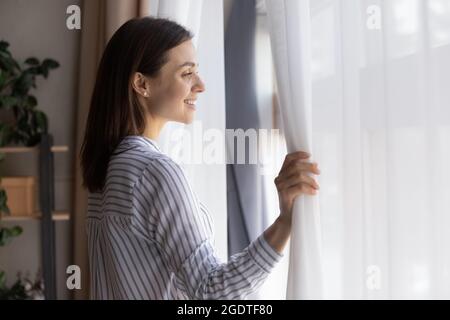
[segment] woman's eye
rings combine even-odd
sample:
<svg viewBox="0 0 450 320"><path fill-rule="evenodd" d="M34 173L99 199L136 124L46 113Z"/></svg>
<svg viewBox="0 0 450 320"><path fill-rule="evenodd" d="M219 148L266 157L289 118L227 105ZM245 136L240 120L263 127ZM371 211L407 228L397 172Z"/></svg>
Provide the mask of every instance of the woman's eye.
<svg viewBox="0 0 450 320"><path fill-rule="evenodd" d="M189 72L188 72L182 75L184 77L190 77L194 75L194 74L198 74L198 71L192 72L193 71Z"/></svg>

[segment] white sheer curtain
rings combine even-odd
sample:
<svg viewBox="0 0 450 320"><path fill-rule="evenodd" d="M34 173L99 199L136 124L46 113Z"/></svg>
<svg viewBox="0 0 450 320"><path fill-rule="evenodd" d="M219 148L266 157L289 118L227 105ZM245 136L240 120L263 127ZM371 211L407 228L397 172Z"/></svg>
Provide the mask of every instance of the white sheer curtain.
<svg viewBox="0 0 450 320"><path fill-rule="evenodd" d="M450 2L446 0L310 0L310 10L306 0L277 1L266 0L282 114L288 147L292 151L297 148L311 151L322 172L319 178L321 189L315 206L310 198L298 202L291 245L288 298L304 298L315 297L345 299L389 299L450 298L450 90ZM323 293L312 289L316 284L320 288L320 276L311 270L311 265L323 269ZM309 14L311 19L309 38L308 33ZM308 66L308 49L311 53L311 60ZM316 222L320 225L320 233L316 232Z"/></svg>
<svg viewBox="0 0 450 320"><path fill-rule="evenodd" d="M221 134L225 132L225 103L223 8L222 0L149 0L150 15L171 19L186 27L195 35L193 41L197 51L197 59L199 63L199 72L207 90L198 96L197 107L194 123L188 126L173 122L167 124L162 132L158 142L164 152L171 156L183 166L199 198L208 208L214 221L215 229L215 241L218 254L225 261L227 257L227 212L226 189L226 170L225 163L209 164L203 161L203 151L209 141L203 141L203 133L209 129L219 130ZM191 152L191 157L185 156L184 152Z"/></svg>
<svg viewBox="0 0 450 320"><path fill-rule="evenodd" d="M302 150L312 153L312 128L311 75L310 71L311 63L310 36L309 1L275 1L270 0L266 2L269 20L272 48L274 59L283 126L288 152ZM318 199L309 196L305 196L298 199L294 204L293 230L290 243L289 270L287 289L287 299L295 299L322 298L322 267Z"/></svg>

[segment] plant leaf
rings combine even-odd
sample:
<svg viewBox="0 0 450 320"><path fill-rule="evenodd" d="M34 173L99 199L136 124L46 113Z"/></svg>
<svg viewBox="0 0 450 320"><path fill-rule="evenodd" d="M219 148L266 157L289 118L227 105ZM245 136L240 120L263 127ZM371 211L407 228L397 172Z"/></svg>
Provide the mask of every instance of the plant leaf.
<svg viewBox="0 0 450 320"><path fill-rule="evenodd" d="M28 95L27 98L26 102L29 107L32 108L37 105L37 101L36 97L32 95Z"/></svg>
<svg viewBox="0 0 450 320"><path fill-rule="evenodd" d="M42 64L42 66L46 69L54 69L59 67L61 65L58 62L52 59L45 59Z"/></svg>
<svg viewBox="0 0 450 320"><path fill-rule="evenodd" d="M0 69L0 93L2 89L2 88L6 81L7 75L7 73Z"/></svg>
<svg viewBox="0 0 450 320"><path fill-rule="evenodd" d="M17 80L14 84L13 91L13 95L22 96L27 94L31 87L34 83L34 76L30 73L25 71L22 74Z"/></svg>
<svg viewBox="0 0 450 320"><path fill-rule="evenodd" d="M25 60L26 65L27 64L35 66L33 65L39 65L40 63L38 59L34 57L31 57Z"/></svg>
<svg viewBox="0 0 450 320"><path fill-rule="evenodd" d="M0 107L9 108L10 108L18 104L19 100L16 97L12 96L8 96L4 95L6 96L0 96Z"/></svg>
<svg viewBox="0 0 450 320"><path fill-rule="evenodd" d="M13 238L19 236L21 233L22 235L23 229L19 226L15 226L11 228L3 228L5 227L0 228L0 246L3 246L9 243L12 239Z"/></svg>
<svg viewBox="0 0 450 320"><path fill-rule="evenodd" d="M27 72L31 74L36 75L41 74L41 68L38 64L37 66L33 66L25 70L24 72Z"/></svg>
<svg viewBox="0 0 450 320"><path fill-rule="evenodd" d="M48 77L49 70L43 66L41 66L41 72L45 79L46 78Z"/></svg>
<svg viewBox="0 0 450 320"><path fill-rule="evenodd" d="M40 130L38 130L38 132L43 133L47 133L48 126L48 122L46 114L44 112L37 110L35 113L36 121L37 125Z"/></svg>
<svg viewBox="0 0 450 320"><path fill-rule="evenodd" d="M11 129L10 125L4 123L0 123L0 146L4 146L8 144L10 142L11 134ZM3 156L4 158L4 154L2 154Z"/></svg>
<svg viewBox="0 0 450 320"><path fill-rule="evenodd" d="M0 51L4 51L9 47L9 43L3 40L1 40L0 43Z"/></svg>
<svg viewBox="0 0 450 320"><path fill-rule="evenodd" d="M3 288L5 286L6 282L6 276L4 271L0 271L0 288Z"/></svg>
<svg viewBox="0 0 450 320"><path fill-rule="evenodd" d="M0 191L0 212L3 212L9 215L10 213L9 207L7 205L7 199L8 199L6 191L3 189L1 190Z"/></svg>
<svg viewBox="0 0 450 320"><path fill-rule="evenodd" d="M16 237L22 234L23 232L23 228L19 226L15 226L10 229L10 236L12 237Z"/></svg>

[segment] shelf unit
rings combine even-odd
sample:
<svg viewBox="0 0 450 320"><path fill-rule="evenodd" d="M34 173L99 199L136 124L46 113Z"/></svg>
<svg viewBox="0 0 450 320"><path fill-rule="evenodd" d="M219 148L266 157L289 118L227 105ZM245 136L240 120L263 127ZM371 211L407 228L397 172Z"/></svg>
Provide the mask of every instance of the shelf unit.
<svg viewBox="0 0 450 320"><path fill-rule="evenodd" d="M45 298L49 300L56 300L56 263L55 240L55 221L62 221L70 219L70 213L66 212L57 212L54 208L54 153L66 152L70 149L66 146L53 146L53 137L49 134L42 135L40 145L33 147L4 147L0 148L0 153L39 153L39 196L40 210L29 216L2 216L2 221L15 221L40 220L41 226L41 245L43 269L44 290Z"/></svg>
<svg viewBox="0 0 450 320"><path fill-rule="evenodd" d="M39 212L37 212L32 215L22 216L11 216L3 215L1 219L1 220L6 222L17 221L38 220L42 219L42 214ZM52 217L53 221L65 221L70 219L70 214L67 212L53 212Z"/></svg>

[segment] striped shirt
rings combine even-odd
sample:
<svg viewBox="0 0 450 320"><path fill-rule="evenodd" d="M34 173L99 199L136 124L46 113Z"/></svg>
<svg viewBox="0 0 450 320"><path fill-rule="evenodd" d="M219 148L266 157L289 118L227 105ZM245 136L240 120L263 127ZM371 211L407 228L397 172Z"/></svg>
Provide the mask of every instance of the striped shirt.
<svg viewBox="0 0 450 320"><path fill-rule="evenodd" d="M244 299L259 287L282 256L269 245L262 234L241 252L230 257L227 263L220 261L214 249L212 219L207 209L198 199L187 180L182 168L161 151L155 141L144 136L126 136L117 147L110 159L104 188L101 192L89 193L88 198L87 231L90 274L90 299Z"/></svg>

